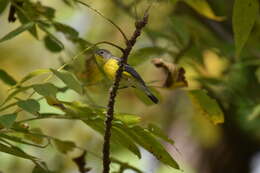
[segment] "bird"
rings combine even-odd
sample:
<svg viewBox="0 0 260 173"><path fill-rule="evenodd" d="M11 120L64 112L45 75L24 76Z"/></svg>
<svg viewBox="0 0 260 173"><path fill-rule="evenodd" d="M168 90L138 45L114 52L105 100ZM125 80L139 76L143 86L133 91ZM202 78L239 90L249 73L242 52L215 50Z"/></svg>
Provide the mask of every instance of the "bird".
<svg viewBox="0 0 260 173"><path fill-rule="evenodd" d="M124 67L121 80L123 84L124 83L125 83L129 86L137 88L143 91L150 99L153 103L157 104L159 101L158 99L151 91L146 85L146 84L142 78L134 68L128 64L124 64ZM98 62L101 62L102 59L102 62L101 67L106 76L111 80L115 80L116 73L119 67L121 60L122 59L115 56L109 51L105 49L99 49L95 51L94 55Z"/></svg>

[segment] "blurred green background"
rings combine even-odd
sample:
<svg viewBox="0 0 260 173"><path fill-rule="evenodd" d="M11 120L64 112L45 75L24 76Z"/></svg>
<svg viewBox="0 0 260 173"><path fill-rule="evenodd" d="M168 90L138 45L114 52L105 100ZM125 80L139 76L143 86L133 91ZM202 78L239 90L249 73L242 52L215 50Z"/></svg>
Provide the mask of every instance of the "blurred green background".
<svg viewBox="0 0 260 173"><path fill-rule="evenodd" d="M133 54L129 60L147 83L158 93L161 102L157 105L146 104L146 100L137 94L135 90L130 88L119 90L115 111L141 116L141 126L153 123L159 126L175 142L174 147L168 143L162 142L167 150L178 163L185 173L218 173L223 172L250 173L259 173L259 158L260 140L259 91L260 73L259 30L260 22L258 14L255 20L247 44L238 58L235 48L232 19L234 4L233 0L207 0L161 0L156 2L149 0L112 0L108 1L98 0L93 1L89 0L85 2L121 27L129 38L132 34L135 28L134 24L136 19L140 19L148 5L152 3L148 25L134 47ZM70 41L61 32L51 31L65 46L64 50L57 52L50 51L44 41L45 33L38 28L38 41L29 32L25 32L7 41L0 43L0 67L18 81L31 72L37 69L59 68L64 62L70 62L66 69L73 72L82 82L93 79L84 79L84 73L88 67L84 62L92 55L90 51L71 63L71 59L86 47ZM124 47L124 41L118 30L107 21L96 13L81 4L69 6L62 1L54 0L38 1L43 5L55 8L55 21L69 25L78 31L81 38L91 43L96 43L102 41L109 41ZM102 171L102 150L103 136L78 120L44 119L28 122L30 128L39 128L46 134L64 140L69 140L88 150L86 161L91 173L98 173ZM16 145L28 153L45 161L50 169L57 172L66 173L78 172L77 165L71 160L81 154L82 150L76 149L65 154L58 151L53 144L42 149L16 143ZM112 144L112 156L130 164L147 173L176 173L181 172L161 163L146 150L141 149L142 156L141 160L126 149L116 144ZM64 101L80 101L89 103L90 100L100 106L105 107L108 100L109 83L105 82L85 87L89 97L82 96L71 90L59 93L57 97ZM209 118L202 108L199 112L189 91L196 89L206 89L210 97L214 98L224 113L225 120L223 124L214 125L214 114ZM164 81L167 76L162 69L155 67L151 60L155 58L161 58L174 67L184 67L188 86L178 87L177 83L182 81L174 81L171 87L162 87ZM34 166L33 162L0 152L0 172L6 173L25 172L31 172ZM10 3L0 16L0 38L21 25L18 19L12 23L8 22ZM43 98L40 102L40 113L61 112L59 109L49 106ZM2 102L8 95L9 86L0 81L0 101ZM121 55L119 51L109 45L100 45L99 48L107 48L117 56ZM18 120L26 119L34 116L26 112L20 112ZM64 87L64 83L53 77L51 82L60 87ZM31 80L29 84L42 82L46 76ZM19 98L27 98L30 92L20 93ZM118 170L118 165L113 163L111 167L111 172ZM18 109L14 107L0 113L9 113ZM36 99L40 96L36 94L32 97ZM241 13L241 20L246 13ZM134 172L128 169L126 173ZM253 5L258 2L252 1Z"/></svg>

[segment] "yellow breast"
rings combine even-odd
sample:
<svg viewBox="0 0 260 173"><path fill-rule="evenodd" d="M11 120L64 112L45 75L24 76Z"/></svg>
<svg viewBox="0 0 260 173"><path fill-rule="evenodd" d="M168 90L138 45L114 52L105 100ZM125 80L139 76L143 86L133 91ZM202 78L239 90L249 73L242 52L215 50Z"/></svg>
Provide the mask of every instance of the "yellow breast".
<svg viewBox="0 0 260 173"><path fill-rule="evenodd" d="M103 67L104 71L109 78L113 80L115 78L116 72L118 69L119 68L118 61L114 59L109 59L104 65Z"/></svg>

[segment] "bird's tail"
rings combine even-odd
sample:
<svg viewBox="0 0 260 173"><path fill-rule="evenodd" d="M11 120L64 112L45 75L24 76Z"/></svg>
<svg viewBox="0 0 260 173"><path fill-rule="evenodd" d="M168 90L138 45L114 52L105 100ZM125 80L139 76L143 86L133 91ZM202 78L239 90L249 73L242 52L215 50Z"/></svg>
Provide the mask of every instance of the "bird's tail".
<svg viewBox="0 0 260 173"><path fill-rule="evenodd" d="M146 94L150 99L152 101L156 104L159 102L158 98L154 95L148 87L144 85L141 85L141 88Z"/></svg>

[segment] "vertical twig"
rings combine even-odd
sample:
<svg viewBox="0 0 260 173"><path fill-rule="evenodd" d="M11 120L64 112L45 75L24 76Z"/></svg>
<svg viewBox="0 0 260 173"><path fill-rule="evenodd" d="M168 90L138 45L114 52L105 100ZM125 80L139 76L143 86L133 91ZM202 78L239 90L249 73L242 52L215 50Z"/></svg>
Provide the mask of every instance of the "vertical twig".
<svg viewBox="0 0 260 173"><path fill-rule="evenodd" d="M104 143L103 148L103 173L109 173L111 160L110 157L110 141L112 124L114 112L115 99L117 94L117 92L121 78L124 66L127 63L128 57L133 47L136 42L136 40L140 35L143 28L144 28L148 21L148 12L150 7L148 7L142 19L138 21L136 21L135 26L135 30L131 38L131 39L126 42L126 48L124 49L119 68L117 71L114 83L110 91L110 95L109 100L107 107L107 111L105 125Z"/></svg>

